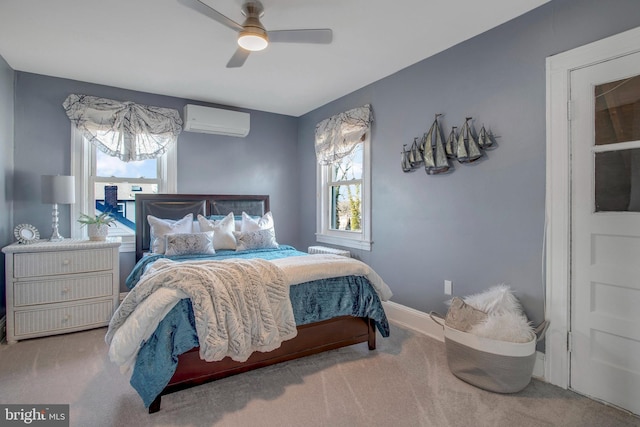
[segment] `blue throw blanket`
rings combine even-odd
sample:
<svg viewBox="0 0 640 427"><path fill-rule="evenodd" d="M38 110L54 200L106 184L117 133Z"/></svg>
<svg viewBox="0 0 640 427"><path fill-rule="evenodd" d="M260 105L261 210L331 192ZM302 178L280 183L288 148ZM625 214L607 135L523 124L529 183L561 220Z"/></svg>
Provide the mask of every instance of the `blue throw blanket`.
<svg viewBox="0 0 640 427"><path fill-rule="evenodd" d="M346 276L309 282L291 286L290 294L296 325L302 325L344 315L372 318L383 337L389 336L389 325L378 295L366 278L359 276ZM187 299L183 299L165 316L152 336L144 343L139 352L130 382L148 407L166 386L175 372L179 355L199 346L191 302ZM292 247L281 245L279 249L267 249L247 252L221 251L217 252L213 259L238 258L250 258L275 259L288 256L307 255ZM159 254L142 258L127 279L127 286L130 290L137 282L148 264L164 256ZM194 259L193 256L170 257L174 260ZM202 256L197 258L206 259L212 256Z"/></svg>

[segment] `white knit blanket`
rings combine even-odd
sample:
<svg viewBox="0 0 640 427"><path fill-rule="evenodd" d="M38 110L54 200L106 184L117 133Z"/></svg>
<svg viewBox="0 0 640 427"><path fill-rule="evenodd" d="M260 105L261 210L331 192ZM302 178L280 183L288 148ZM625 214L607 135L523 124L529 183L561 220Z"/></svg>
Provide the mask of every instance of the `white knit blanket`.
<svg viewBox="0 0 640 427"><path fill-rule="evenodd" d="M240 259L231 259L219 261L197 261L177 262L164 259L155 262L138 283L128 294L112 318L105 340L110 346L110 356L114 362L128 369L134 361L141 340L148 338L164 315L182 298L189 297L192 303L200 349L200 357L207 361L222 360L226 355L237 361L244 361L255 351L267 352L279 347L282 341L295 337L297 332L289 295L289 287L283 271L272 263L261 259L246 260ZM164 302L159 306L145 307L144 303L155 290L164 290ZM128 332L119 335L121 329ZM132 339L131 333L138 335ZM136 310L140 305L144 308ZM122 347L123 342L128 349Z"/></svg>

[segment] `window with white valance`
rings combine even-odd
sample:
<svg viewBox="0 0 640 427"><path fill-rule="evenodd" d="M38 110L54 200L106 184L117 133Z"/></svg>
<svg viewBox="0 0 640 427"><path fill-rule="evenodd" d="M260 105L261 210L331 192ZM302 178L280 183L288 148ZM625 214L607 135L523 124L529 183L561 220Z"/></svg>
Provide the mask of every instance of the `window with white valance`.
<svg viewBox="0 0 640 427"><path fill-rule="evenodd" d="M351 153L359 143L363 141L365 136L370 128L372 120L371 108L369 104L355 108L333 116L322 121L316 125L315 138L315 144L316 156L319 164L327 165L340 160Z"/></svg>
<svg viewBox="0 0 640 427"><path fill-rule="evenodd" d="M317 193L319 197L317 208L317 225L316 240L320 242L367 250L371 250L371 198L370 131L372 120L371 106L367 104L338 114L324 120L316 125L315 140L315 148L317 160Z"/></svg>
<svg viewBox="0 0 640 427"><path fill-rule="evenodd" d="M182 129L182 120L177 110L168 108L141 105L131 102L122 102L109 99L86 95L70 94L64 102L63 106L68 117L82 133L85 138L95 145L98 149L112 157L116 157L125 162L159 158L176 142L178 136Z"/></svg>
<svg viewBox="0 0 640 427"><path fill-rule="evenodd" d="M71 172L76 178L76 202L72 208L72 238L86 238L86 227L80 227L77 221L81 213L97 214L108 212L117 220L109 230L109 235L122 237L121 252L133 251L135 247L135 195L143 193L175 193L177 189L177 137L181 130L182 121L177 110L159 107L151 107L128 102L121 102L92 96L72 94L64 101L63 106L71 122Z"/></svg>

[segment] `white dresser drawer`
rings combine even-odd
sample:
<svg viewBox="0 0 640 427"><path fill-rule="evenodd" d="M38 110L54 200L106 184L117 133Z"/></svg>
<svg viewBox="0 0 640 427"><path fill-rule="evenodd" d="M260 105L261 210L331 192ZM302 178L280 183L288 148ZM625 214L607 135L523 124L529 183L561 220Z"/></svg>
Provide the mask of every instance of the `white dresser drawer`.
<svg viewBox="0 0 640 427"><path fill-rule="evenodd" d="M46 280L22 282L15 282L14 287L14 306L18 307L39 304L61 302L108 296L113 295L113 275L109 272L105 273L88 276L57 278L53 280Z"/></svg>
<svg viewBox="0 0 640 427"><path fill-rule="evenodd" d="M33 277L107 270L113 269L112 250L106 248L89 251L66 251L31 253L18 253L14 255L14 278Z"/></svg>
<svg viewBox="0 0 640 427"><path fill-rule="evenodd" d="M15 334L18 339L20 335L35 334L42 332L53 332L67 329L71 329L93 325L108 324L113 311L113 300L104 300L91 303L48 309L35 310L15 311Z"/></svg>

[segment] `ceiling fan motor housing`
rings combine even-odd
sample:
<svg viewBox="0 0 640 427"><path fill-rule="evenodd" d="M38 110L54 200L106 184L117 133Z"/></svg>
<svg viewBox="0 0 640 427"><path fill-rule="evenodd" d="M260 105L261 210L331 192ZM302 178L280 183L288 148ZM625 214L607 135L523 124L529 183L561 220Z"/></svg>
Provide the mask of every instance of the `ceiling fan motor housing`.
<svg viewBox="0 0 640 427"><path fill-rule="evenodd" d="M242 25L243 29L239 33L239 40L245 37L250 37L252 38L257 37L263 39L265 42L264 48L269 39L266 30L260 21L259 18L264 15L264 9L261 3L257 1L249 1L242 5L242 12L246 19ZM242 47L243 44L239 42ZM255 50L254 48L249 50Z"/></svg>

